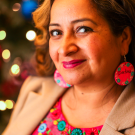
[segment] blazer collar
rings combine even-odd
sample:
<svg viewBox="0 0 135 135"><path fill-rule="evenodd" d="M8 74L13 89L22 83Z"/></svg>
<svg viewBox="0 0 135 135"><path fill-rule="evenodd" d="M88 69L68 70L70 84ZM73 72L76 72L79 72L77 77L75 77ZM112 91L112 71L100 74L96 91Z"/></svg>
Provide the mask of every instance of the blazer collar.
<svg viewBox="0 0 135 135"><path fill-rule="evenodd" d="M102 130L101 131L100 135L105 135L107 131L106 132L107 128L109 129L113 131L111 132L116 132L115 135L119 135L122 134L118 131L126 130L124 129L130 128L134 126L135 113L133 113L135 110L135 86L133 82L131 83L127 86L126 87L121 94L114 106L107 119L106 120Z"/></svg>

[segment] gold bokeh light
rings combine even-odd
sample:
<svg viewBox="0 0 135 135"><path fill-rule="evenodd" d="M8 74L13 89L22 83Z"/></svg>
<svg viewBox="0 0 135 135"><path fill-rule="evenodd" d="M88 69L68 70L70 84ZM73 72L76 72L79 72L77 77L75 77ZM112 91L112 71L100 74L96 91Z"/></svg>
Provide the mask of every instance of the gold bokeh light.
<svg viewBox="0 0 135 135"><path fill-rule="evenodd" d="M36 32L32 30L28 31L26 34L26 38L30 41L34 41L36 37Z"/></svg>
<svg viewBox="0 0 135 135"><path fill-rule="evenodd" d="M6 32L3 30L1 30L0 33L0 40L4 40L6 37Z"/></svg>
<svg viewBox="0 0 135 135"><path fill-rule="evenodd" d="M6 100L5 102L7 109L12 109L13 107L13 102L10 100Z"/></svg>
<svg viewBox="0 0 135 135"><path fill-rule="evenodd" d="M2 55L3 59L8 60L10 58L10 54L11 55L9 50L7 49L5 49L2 53Z"/></svg>
<svg viewBox="0 0 135 135"><path fill-rule="evenodd" d="M13 65L12 65L11 69L11 73L14 75L18 75L20 73L20 69L19 65L15 64Z"/></svg>
<svg viewBox="0 0 135 135"><path fill-rule="evenodd" d="M4 111L5 109L6 111L6 105L4 101L0 101L0 110Z"/></svg>

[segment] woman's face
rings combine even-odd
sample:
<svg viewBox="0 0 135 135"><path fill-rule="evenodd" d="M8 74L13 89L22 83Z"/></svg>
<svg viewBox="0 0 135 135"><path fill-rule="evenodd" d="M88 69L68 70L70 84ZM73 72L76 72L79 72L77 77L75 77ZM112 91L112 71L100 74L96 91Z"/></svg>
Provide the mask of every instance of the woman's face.
<svg viewBox="0 0 135 135"><path fill-rule="evenodd" d="M50 32L49 49L50 55L57 69L67 83L74 85L90 83L94 84L98 83L102 83L106 82L111 83L111 81L114 81L114 73L121 60L121 36L117 37L113 35L107 22L97 11L97 10L91 2L90 0L55 0L52 6L50 19L49 34Z"/></svg>

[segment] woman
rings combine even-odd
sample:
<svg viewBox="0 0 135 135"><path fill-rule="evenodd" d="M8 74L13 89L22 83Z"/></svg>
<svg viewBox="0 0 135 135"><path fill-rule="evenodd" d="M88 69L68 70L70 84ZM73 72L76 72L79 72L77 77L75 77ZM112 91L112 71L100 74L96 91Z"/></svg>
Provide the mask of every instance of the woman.
<svg viewBox="0 0 135 135"><path fill-rule="evenodd" d="M132 0L78 0L54 0L56 1L45 0L43 4L33 13L36 27L43 31L43 35L37 38L35 43L40 46L38 50L43 49L41 45L45 44L45 52L44 56L45 60L40 62L38 66L40 74L51 76L53 72L55 78L49 77L29 77L24 84L22 88L14 111L9 124L3 135L51 135L99 135L135 135L135 85L135 80L133 79L135 62L135 37L135 2ZM68 88L59 87L58 85L63 86ZM54 73L54 72L56 66L57 71ZM42 63L44 66L44 73L43 70ZM48 53L51 57L50 60ZM39 58L37 54L37 59Z"/></svg>

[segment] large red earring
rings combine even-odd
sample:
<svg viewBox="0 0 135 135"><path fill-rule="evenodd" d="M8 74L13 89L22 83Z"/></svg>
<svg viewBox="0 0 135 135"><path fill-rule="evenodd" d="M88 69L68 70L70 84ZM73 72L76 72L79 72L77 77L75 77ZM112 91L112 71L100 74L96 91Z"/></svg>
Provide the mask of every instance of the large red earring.
<svg viewBox="0 0 135 135"><path fill-rule="evenodd" d="M67 88L73 86L71 85L67 83L66 83L61 75L58 71L59 70L55 70L54 75L54 79L57 84L62 87Z"/></svg>
<svg viewBox="0 0 135 135"><path fill-rule="evenodd" d="M124 61L126 62L121 63L117 69L116 68L115 76L114 77L117 84L120 85L124 86L130 83L132 80L134 76L134 67L131 63L127 62L126 61L126 56L124 56Z"/></svg>

